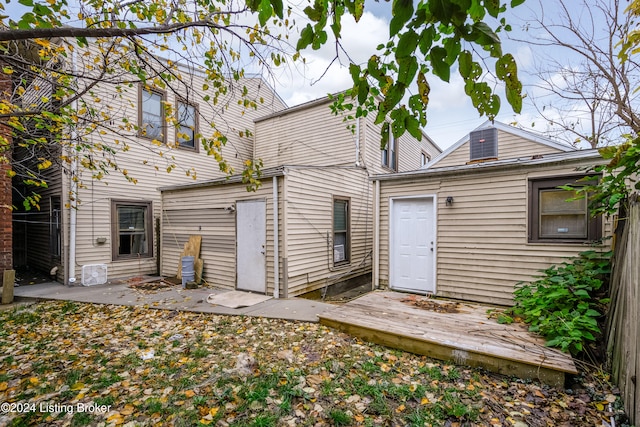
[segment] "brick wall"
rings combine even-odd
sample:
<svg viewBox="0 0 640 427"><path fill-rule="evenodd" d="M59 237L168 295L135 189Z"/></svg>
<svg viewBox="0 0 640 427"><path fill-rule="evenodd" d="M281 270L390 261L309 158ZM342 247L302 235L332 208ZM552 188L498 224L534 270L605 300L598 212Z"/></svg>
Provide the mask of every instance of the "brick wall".
<svg viewBox="0 0 640 427"><path fill-rule="evenodd" d="M8 127L0 123L0 135L5 137L0 139L0 274L5 270L9 270L13 269L12 245L12 186L11 179L7 174L9 167L7 159L10 159L11 154L10 147L2 142L6 138L11 143L11 136ZM8 98L11 90L11 80L9 76L0 71L0 96L4 99Z"/></svg>

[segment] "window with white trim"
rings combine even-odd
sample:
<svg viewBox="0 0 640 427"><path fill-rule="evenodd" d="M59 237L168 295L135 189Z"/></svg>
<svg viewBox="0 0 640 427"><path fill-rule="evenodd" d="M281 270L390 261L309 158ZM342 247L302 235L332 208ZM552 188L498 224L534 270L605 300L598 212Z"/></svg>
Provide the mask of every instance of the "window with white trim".
<svg viewBox="0 0 640 427"><path fill-rule="evenodd" d="M152 256L152 203L149 201L124 201L112 200L112 250L113 260L118 260Z"/></svg>
<svg viewBox="0 0 640 427"><path fill-rule="evenodd" d="M422 151L420 157L420 166L422 167L426 166L429 162L430 161L430 157L426 152Z"/></svg>
<svg viewBox="0 0 640 427"><path fill-rule="evenodd" d="M383 166L395 172L398 170L397 165L397 143L396 139L393 134L391 127L389 123L385 123L383 129L382 133L383 137L382 160L381 162Z"/></svg>
<svg viewBox="0 0 640 427"><path fill-rule="evenodd" d="M350 260L350 200L347 198L333 198L333 243L334 265L347 264Z"/></svg>

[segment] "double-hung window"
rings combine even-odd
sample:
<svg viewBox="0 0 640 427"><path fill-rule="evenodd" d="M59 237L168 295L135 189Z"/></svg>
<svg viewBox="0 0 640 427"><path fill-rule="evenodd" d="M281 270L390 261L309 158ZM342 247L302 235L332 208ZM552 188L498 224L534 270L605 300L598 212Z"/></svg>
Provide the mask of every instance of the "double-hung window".
<svg viewBox="0 0 640 427"><path fill-rule="evenodd" d="M118 201L114 200L112 203L112 244L113 260L117 260L142 257L152 257L152 206L151 202L145 201L140 202L136 201Z"/></svg>
<svg viewBox="0 0 640 427"><path fill-rule="evenodd" d="M381 162L383 166L395 172L397 171L397 143L396 139L393 134L391 127L389 123L385 123L382 134L383 134L383 144L384 146L381 153L382 157Z"/></svg>
<svg viewBox="0 0 640 427"><path fill-rule="evenodd" d="M197 112L197 107L192 104L178 99L176 112L177 116L176 135L176 143L177 147L198 151L198 145L196 135L198 131Z"/></svg>
<svg viewBox="0 0 640 427"><path fill-rule="evenodd" d="M430 160L430 156L425 152L423 151L421 152L420 161L420 166L423 167L427 165Z"/></svg>
<svg viewBox="0 0 640 427"><path fill-rule="evenodd" d="M165 96L163 92L153 89L146 89L141 87L140 91L139 106L139 136L153 140L165 142L165 121L163 104L165 101Z"/></svg>
<svg viewBox="0 0 640 427"><path fill-rule="evenodd" d="M580 177L574 177L546 179L534 179L529 181L530 198L529 203L529 242L581 243L598 240L602 235L601 217L592 217L589 211L588 200L583 197L578 197L575 191L558 188L567 184L574 187L596 183L596 177L593 177L593 181L584 181Z"/></svg>
<svg viewBox="0 0 640 427"><path fill-rule="evenodd" d="M350 200L347 198L333 198L333 243L334 265L347 264L350 260Z"/></svg>

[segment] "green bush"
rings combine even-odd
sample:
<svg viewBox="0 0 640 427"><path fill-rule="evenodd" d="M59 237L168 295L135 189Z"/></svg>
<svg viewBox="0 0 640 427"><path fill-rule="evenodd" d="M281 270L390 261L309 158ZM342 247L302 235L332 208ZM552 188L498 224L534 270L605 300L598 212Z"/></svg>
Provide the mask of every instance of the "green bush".
<svg viewBox="0 0 640 427"><path fill-rule="evenodd" d="M521 317L530 327L530 331L536 332L545 337L547 346L560 348L563 352L570 352L574 355L583 351L587 343L594 341L601 332L597 320L602 314L609 300L601 297L604 293L603 284L609 279L611 251L604 253L593 251L586 251L558 266L555 265L543 271L543 275L537 276L537 280L529 283L517 283L514 295L515 304L511 311L513 315Z"/></svg>

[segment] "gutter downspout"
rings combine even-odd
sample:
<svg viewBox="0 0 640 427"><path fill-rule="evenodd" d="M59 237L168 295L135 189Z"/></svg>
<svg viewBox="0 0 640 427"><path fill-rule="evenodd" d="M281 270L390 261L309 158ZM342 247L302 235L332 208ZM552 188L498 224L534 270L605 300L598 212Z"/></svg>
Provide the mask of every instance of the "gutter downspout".
<svg viewBox="0 0 640 427"><path fill-rule="evenodd" d="M380 246L379 238L380 232L379 233L380 221L380 181L376 180L374 182L374 204L373 208L374 212L373 237L373 260L372 283L372 290L379 289L379 274L380 268L379 264Z"/></svg>
<svg viewBox="0 0 640 427"><path fill-rule="evenodd" d="M360 117L356 118L356 129L355 134L356 132L355 147L355 166L358 167L360 166Z"/></svg>
<svg viewBox="0 0 640 427"><path fill-rule="evenodd" d="M278 213L279 209L278 190L278 183L277 176L273 176L273 224L274 242L273 246L274 254L274 288L273 297L278 300L279 296L279 288L280 284L279 277L279 231L278 220L279 222Z"/></svg>
<svg viewBox="0 0 640 427"><path fill-rule="evenodd" d="M71 165L70 199L69 202L70 207L69 242L68 277L69 285L75 284L76 279L75 275L76 257L76 245L77 223L77 203L78 181L77 175L78 169L77 153L73 153L73 157ZM75 76L77 71L76 54L75 49L72 53L72 69ZM72 144L74 144L77 138L76 124L72 126L71 135ZM73 107L77 112L78 108L78 103L77 99L73 103Z"/></svg>

